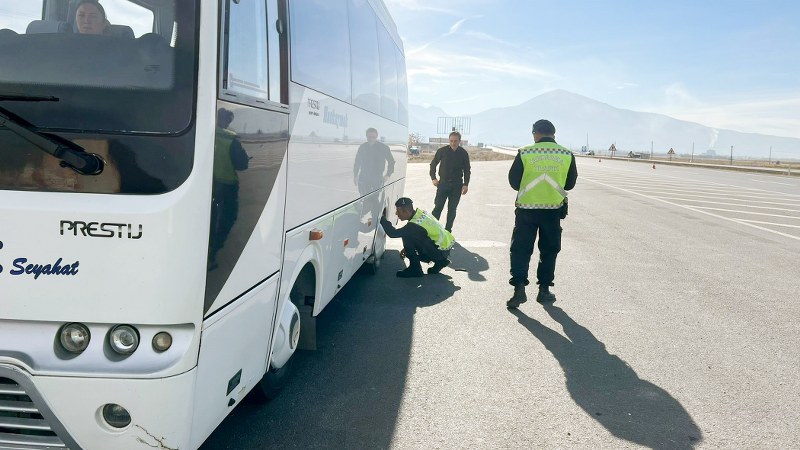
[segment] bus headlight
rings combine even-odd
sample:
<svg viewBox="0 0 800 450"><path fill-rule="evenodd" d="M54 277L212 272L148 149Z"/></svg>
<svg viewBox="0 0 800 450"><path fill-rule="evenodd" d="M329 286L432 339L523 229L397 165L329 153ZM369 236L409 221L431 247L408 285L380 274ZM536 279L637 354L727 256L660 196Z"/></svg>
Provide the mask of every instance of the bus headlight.
<svg viewBox="0 0 800 450"><path fill-rule="evenodd" d="M138 333L134 327L127 325L118 325L113 328L109 334L109 344L113 351L121 355L130 355L136 350L139 344L139 337Z"/></svg>
<svg viewBox="0 0 800 450"><path fill-rule="evenodd" d="M74 354L78 354L83 352L87 348L90 341L90 333L88 327L79 323L69 323L62 327L59 332L59 341L62 347L67 351Z"/></svg>
<svg viewBox="0 0 800 450"><path fill-rule="evenodd" d="M163 352L167 350L171 347L172 343L172 336L167 332L158 332L153 338L152 343L153 349L157 352Z"/></svg>
<svg viewBox="0 0 800 450"><path fill-rule="evenodd" d="M110 403L103 406L102 413L103 418L107 424L114 428L126 428L131 422L131 417L128 411L123 407L117 404Z"/></svg>

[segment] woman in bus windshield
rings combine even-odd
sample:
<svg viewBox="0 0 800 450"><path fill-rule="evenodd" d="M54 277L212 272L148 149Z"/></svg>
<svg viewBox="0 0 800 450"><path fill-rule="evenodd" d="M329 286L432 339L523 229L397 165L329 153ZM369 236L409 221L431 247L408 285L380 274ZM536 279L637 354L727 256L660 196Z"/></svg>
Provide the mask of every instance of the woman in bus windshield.
<svg viewBox="0 0 800 450"><path fill-rule="evenodd" d="M84 0L79 5L76 11L75 22L78 32L82 34L103 34L108 23L104 9L97 1L89 0Z"/></svg>

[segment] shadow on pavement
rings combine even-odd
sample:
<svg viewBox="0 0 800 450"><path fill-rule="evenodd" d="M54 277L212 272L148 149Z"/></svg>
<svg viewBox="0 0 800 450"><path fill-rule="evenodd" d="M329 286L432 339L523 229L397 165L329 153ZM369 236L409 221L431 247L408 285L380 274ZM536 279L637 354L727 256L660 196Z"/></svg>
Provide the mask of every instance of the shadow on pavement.
<svg viewBox="0 0 800 450"><path fill-rule="evenodd" d="M317 319L317 351L295 354L293 377L277 399L263 405L251 396L247 397L205 442L201 449L244 449L389 448L393 435L406 382L413 332L414 314L418 308L431 306L448 299L459 289L445 273L410 279L397 279L395 272L404 268L397 250L387 251L377 275L357 274L337 295Z"/></svg>
<svg viewBox="0 0 800 450"><path fill-rule="evenodd" d="M472 281L486 281L486 279L481 273L489 268L488 261L480 255L472 252L463 247L456 240L456 242L450 253L451 267L454 270L467 272L468 278Z"/></svg>
<svg viewBox="0 0 800 450"><path fill-rule="evenodd" d="M627 363L615 355L609 354L603 343L597 340L589 330L578 324L561 309L551 305L545 305L546 312L563 327L566 338L518 310L510 310L518 319L557 359L565 373L567 389L575 402L588 414L615 436L631 442L655 449L691 449L702 440L702 432L682 405L664 390L648 381L641 379Z"/></svg>

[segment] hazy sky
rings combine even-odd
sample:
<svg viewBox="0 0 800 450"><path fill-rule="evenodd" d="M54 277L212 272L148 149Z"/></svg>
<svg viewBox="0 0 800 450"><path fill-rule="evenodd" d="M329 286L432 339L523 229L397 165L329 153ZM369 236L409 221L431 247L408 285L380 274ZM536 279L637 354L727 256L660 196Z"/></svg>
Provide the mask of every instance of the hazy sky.
<svg viewBox="0 0 800 450"><path fill-rule="evenodd" d="M659 1L629 0L590 1L561 0L384 0L404 41L409 77L409 95L411 104L439 106L451 115L467 115L493 108L519 104L539 94L560 88L622 108L660 113L714 127L800 138L800 3L796 0L681 0Z"/></svg>

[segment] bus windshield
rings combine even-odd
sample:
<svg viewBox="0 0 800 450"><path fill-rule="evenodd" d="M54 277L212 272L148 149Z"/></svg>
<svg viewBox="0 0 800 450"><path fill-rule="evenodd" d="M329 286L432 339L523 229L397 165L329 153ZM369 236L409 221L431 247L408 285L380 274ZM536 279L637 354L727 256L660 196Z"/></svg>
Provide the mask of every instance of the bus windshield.
<svg viewBox="0 0 800 450"><path fill-rule="evenodd" d="M0 0L0 107L27 122L35 132L56 134L92 151L99 147L124 147L126 164L116 165L110 160L110 171L125 178L126 172L155 176L144 161L163 161L170 156L155 154L154 144L162 151L175 153L180 168L160 163L173 173L168 178L146 187L118 181L113 187L103 187L106 183L91 182L91 192L121 192L159 192L168 191L185 178L185 169L191 165L191 151L181 153L181 147L164 141L166 137L186 135L192 126L196 73L196 3L173 0L32 0L26 1ZM0 126L0 188L81 191L74 182L62 179L55 183L42 185L41 179L62 176L58 170L28 180L20 179L22 173L35 171L48 163L47 158L9 130ZM17 173L5 173L14 167L18 167ZM45 97L50 101L30 101ZM111 142L108 135L120 137ZM97 153L106 158L102 150Z"/></svg>

